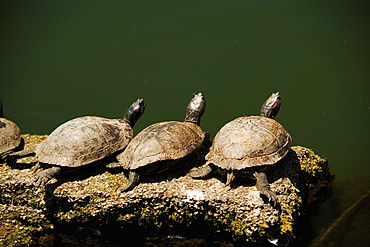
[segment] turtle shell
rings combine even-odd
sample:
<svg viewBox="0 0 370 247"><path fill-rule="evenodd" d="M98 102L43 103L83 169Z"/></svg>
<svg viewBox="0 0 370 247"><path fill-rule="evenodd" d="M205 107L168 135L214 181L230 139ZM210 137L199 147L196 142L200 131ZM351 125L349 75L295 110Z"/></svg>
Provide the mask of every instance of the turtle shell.
<svg viewBox="0 0 370 247"><path fill-rule="evenodd" d="M2 154L15 148L19 146L21 142L21 136L19 127L13 122L9 120L4 118L0 118L0 154Z"/></svg>
<svg viewBox="0 0 370 247"><path fill-rule="evenodd" d="M285 156L289 150L292 140L290 134L285 130L283 126L273 119L259 116L251 116L249 117L240 117L228 123L220 129L220 131L216 134L209 152L205 157L208 163L212 163L221 168L225 169L238 170L251 167L274 164Z"/></svg>
<svg viewBox="0 0 370 247"><path fill-rule="evenodd" d="M61 125L50 134L47 139L37 146L36 151L36 156L40 162L45 163L68 167L78 167L101 159L116 152L125 148L132 138L133 131L130 125L122 119L109 119L92 116L87 116L71 120Z"/></svg>
<svg viewBox="0 0 370 247"><path fill-rule="evenodd" d="M198 125L188 122L169 121L155 124L149 126L137 134L122 153L117 156L117 158L124 169L135 169L158 161L171 160L176 160L186 156L196 151L201 147L205 137L205 135L202 130Z"/></svg>

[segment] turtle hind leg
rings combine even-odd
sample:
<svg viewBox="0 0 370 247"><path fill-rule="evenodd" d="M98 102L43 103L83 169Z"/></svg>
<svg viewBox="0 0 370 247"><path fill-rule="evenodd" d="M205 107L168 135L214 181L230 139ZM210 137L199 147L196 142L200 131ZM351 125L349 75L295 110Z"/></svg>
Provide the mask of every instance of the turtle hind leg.
<svg viewBox="0 0 370 247"><path fill-rule="evenodd" d="M8 158L17 159L17 158L21 158L29 156L34 156L36 153L36 149L34 148L30 148L32 149L27 149L15 152L10 153L8 156Z"/></svg>
<svg viewBox="0 0 370 247"><path fill-rule="evenodd" d="M190 170L188 174L189 175L193 178L206 178L212 171L212 169L209 164L205 164L205 165L198 167L196 167Z"/></svg>
<svg viewBox="0 0 370 247"><path fill-rule="evenodd" d="M263 172L255 172L254 175L256 178L257 179L256 184L256 188L264 195L268 198L269 202L271 202L274 207L277 205L277 198L276 194L272 191L268 182L266 174Z"/></svg>
<svg viewBox="0 0 370 247"><path fill-rule="evenodd" d="M231 182L235 179L235 175L233 171L234 170L229 170L227 171L226 180L226 184L227 186L231 184Z"/></svg>
<svg viewBox="0 0 370 247"><path fill-rule="evenodd" d="M40 172L35 173L33 178L34 178L33 184L36 186L43 186L49 181L53 178L57 178L60 173L61 169L62 168L55 166Z"/></svg>
<svg viewBox="0 0 370 247"><path fill-rule="evenodd" d="M139 174L134 171L130 170L129 176L129 180L125 188L124 188L120 191L123 192L129 191L135 188L139 182L140 176L140 174Z"/></svg>

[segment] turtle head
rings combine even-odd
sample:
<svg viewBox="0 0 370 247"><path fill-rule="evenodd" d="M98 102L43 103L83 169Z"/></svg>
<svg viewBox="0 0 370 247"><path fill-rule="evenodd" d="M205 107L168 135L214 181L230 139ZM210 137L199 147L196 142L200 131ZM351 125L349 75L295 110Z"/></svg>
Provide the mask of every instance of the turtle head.
<svg viewBox="0 0 370 247"><path fill-rule="evenodd" d="M133 127L136 123L139 118L141 117L145 110L146 105L144 99L137 99L126 111L123 119Z"/></svg>
<svg viewBox="0 0 370 247"><path fill-rule="evenodd" d="M278 113L280 109L282 101L282 99L279 92L275 92L277 93L273 93L263 104L261 108L261 116L271 118L273 119Z"/></svg>
<svg viewBox="0 0 370 247"><path fill-rule="evenodd" d="M198 125L200 124L200 119L203 114L205 110L205 104L206 106L205 100L202 94L203 93L198 93L191 99L187 106L185 121L186 122L191 122Z"/></svg>

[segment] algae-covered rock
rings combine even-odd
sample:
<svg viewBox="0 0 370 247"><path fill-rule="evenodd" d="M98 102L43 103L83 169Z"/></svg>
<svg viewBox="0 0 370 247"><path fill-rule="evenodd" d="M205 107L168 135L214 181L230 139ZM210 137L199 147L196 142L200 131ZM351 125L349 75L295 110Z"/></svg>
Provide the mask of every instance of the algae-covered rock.
<svg viewBox="0 0 370 247"><path fill-rule="evenodd" d="M27 246L36 245L39 241L40 237L45 236L44 229L48 228L52 228L53 226L46 218L42 210L33 209L29 207L23 206L15 206L0 204L0 245L9 247L14 246Z"/></svg>
<svg viewBox="0 0 370 247"><path fill-rule="evenodd" d="M34 171L33 167L37 161L35 157L26 157L21 159L15 164L0 164L0 203L10 205L23 206L25 205L37 209L45 209L44 190L35 187L31 184L32 174ZM36 144L40 142L45 139L45 136L38 136L32 135L26 134L28 135L22 135L22 137L25 141L25 148L34 148Z"/></svg>
<svg viewBox="0 0 370 247"><path fill-rule="evenodd" d="M118 226L123 229L137 228L149 232L160 232L224 238L233 241L265 242L267 241L284 243L293 237L293 229L303 204L315 201L321 190L329 188L332 178L328 169L328 162L307 148L297 146L292 148L286 157L267 171L271 188L278 196L279 206L274 208L261 197L252 180L245 178L238 180L233 188L225 185L221 177L214 177L207 180L195 180L185 175L192 166L201 165L202 157L196 155L193 159L182 161L170 170L162 174L145 178L134 190L124 193L120 192L128 180L122 169L108 170L103 166L97 166L95 170L90 168L82 169L69 177L51 181L45 188L35 188L29 181L34 171L35 160L19 160L18 163L25 162L25 168L13 168L18 166L4 164L0 165L0 203L4 204L28 207L42 212L48 216L45 221L62 226L88 227L104 232ZM34 136L27 136L26 143Z"/></svg>

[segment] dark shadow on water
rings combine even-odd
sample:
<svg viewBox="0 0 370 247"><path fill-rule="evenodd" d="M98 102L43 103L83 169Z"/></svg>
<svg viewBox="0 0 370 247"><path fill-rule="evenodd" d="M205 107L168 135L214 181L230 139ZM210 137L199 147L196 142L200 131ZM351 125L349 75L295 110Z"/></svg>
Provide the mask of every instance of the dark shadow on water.
<svg viewBox="0 0 370 247"><path fill-rule="evenodd" d="M52 246L59 247L69 246L73 247L77 246L82 247L118 247L122 246L133 247L199 247L207 246L222 247L271 247L276 246L269 243L260 244L252 243L247 243L243 241L239 242L231 242L220 239L203 237L200 232L197 236L190 237L185 235L173 234L163 232L153 233L145 233L145 229L133 227L130 229L122 229L118 227L109 231L109 233L103 232L99 230L88 228L77 227L75 228L68 228L58 229L57 227L55 234L49 236L53 242ZM45 236L45 243L47 239Z"/></svg>
<svg viewBox="0 0 370 247"><path fill-rule="evenodd" d="M296 246L322 247L331 246L339 247L350 246L369 246L370 242L370 235L367 233L370 228L370 177L353 177L334 183L333 194L330 198L321 204L311 205L300 219L297 229L297 237Z"/></svg>

